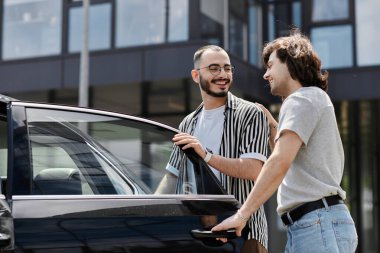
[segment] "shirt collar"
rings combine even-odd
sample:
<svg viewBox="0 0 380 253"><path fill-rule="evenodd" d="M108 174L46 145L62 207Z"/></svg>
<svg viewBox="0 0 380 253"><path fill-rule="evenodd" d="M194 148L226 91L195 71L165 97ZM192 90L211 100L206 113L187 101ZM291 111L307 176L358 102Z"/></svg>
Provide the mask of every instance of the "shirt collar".
<svg viewBox="0 0 380 253"><path fill-rule="evenodd" d="M235 96L230 92L228 92L228 97L226 106L226 110L227 108L236 109L238 106L238 98Z"/></svg>
<svg viewBox="0 0 380 253"><path fill-rule="evenodd" d="M226 109L225 107L226 111L230 108L231 109L236 109L238 105L238 98L235 96L230 92L228 92L227 96ZM196 117L203 108L203 101L194 112L194 117Z"/></svg>

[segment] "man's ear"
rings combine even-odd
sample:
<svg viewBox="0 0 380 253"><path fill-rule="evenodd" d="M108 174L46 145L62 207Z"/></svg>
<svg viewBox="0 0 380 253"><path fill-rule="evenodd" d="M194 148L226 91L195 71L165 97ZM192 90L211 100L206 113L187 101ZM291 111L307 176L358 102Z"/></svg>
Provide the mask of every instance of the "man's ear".
<svg viewBox="0 0 380 253"><path fill-rule="evenodd" d="M194 69L191 71L191 75L194 82L198 84L199 82L199 71Z"/></svg>

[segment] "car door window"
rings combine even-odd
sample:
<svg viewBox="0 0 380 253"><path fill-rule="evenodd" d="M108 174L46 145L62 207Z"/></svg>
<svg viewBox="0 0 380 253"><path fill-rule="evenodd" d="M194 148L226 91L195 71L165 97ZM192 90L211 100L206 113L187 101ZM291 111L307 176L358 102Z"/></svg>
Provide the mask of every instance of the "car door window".
<svg viewBox="0 0 380 253"><path fill-rule="evenodd" d="M173 147L172 138L175 132L158 124L133 118L126 118L99 114L47 109L26 108L31 156L32 180L32 194L44 195L59 194L73 195L110 194L125 194L129 195L146 194L153 194L167 172L166 167ZM178 188L183 190L171 194L194 194L205 193L204 184L199 183L200 179L196 174L205 172L199 166L207 166L193 154L191 160L183 153L183 159ZM220 190L218 194L223 194Z"/></svg>

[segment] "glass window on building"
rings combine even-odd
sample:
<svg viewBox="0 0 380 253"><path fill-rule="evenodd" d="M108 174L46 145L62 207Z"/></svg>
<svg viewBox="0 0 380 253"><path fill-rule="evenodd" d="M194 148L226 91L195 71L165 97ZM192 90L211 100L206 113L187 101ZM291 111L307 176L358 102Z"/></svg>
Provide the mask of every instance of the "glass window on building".
<svg viewBox="0 0 380 253"><path fill-rule="evenodd" d="M339 25L341 26L336 26L320 27L312 28L311 33L311 40L313 44L316 51L321 59L323 68L334 68L351 67L353 64L353 57L352 34L352 29L351 25Z"/></svg>
<svg viewBox="0 0 380 253"><path fill-rule="evenodd" d="M156 44L165 42L165 34L166 4L166 0L116 0L116 47L123 47Z"/></svg>
<svg viewBox="0 0 380 253"><path fill-rule="evenodd" d="M275 5L271 4L269 5L268 6L267 18L268 26L267 30L268 32L268 41L272 41L277 37L276 34L275 14Z"/></svg>
<svg viewBox="0 0 380 253"><path fill-rule="evenodd" d="M298 1L294 1L292 4L292 24L297 27L300 28L302 27L302 16L301 11L302 13L301 3Z"/></svg>
<svg viewBox="0 0 380 253"><path fill-rule="evenodd" d="M2 55L2 59L7 60L43 56L56 55L61 53L61 35L62 19L61 15L62 11L62 1L40 0L4 0L3 3L4 12L3 17L3 32Z"/></svg>
<svg viewBox="0 0 380 253"><path fill-rule="evenodd" d="M349 18L349 0L313 0L312 11L312 22L328 21L345 19Z"/></svg>
<svg viewBox="0 0 380 253"><path fill-rule="evenodd" d="M111 3L106 3L104 4L99 4L90 6L89 25L89 50L96 50L109 49L111 45ZM69 14L69 42L68 44L70 53L79 52L81 49L82 44L83 18L83 9L81 6L71 8Z"/></svg>
<svg viewBox="0 0 380 253"><path fill-rule="evenodd" d="M295 26L299 27L301 20L300 10L297 9L297 5L289 1L290 2L271 3L267 5L267 11L266 15L267 23L267 41L271 41L278 37L283 36L289 36L289 29ZM295 3L299 3L298 1ZM297 22L297 24L294 23Z"/></svg>
<svg viewBox="0 0 380 253"><path fill-rule="evenodd" d="M225 7L222 1L218 0L208 0L206 1L200 1L201 19L200 26L201 24L201 39L209 40L209 43L224 46L224 30L226 23L225 11Z"/></svg>
<svg viewBox="0 0 380 253"><path fill-rule="evenodd" d="M247 57L247 26L245 22L233 15L230 15L229 30L229 51L233 54L241 58L246 59Z"/></svg>
<svg viewBox="0 0 380 253"><path fill-rule="evenodd" d="M229 32L228 37L228 48L231 53L243 59L244 60L248 61L249 58L248 53L248 27L247 23L249 18L247 8L246 9L247 1L245 0L235 0L233 1L228 1L229 5L229 17L228 28Z"/></svg>
<svg viewBox="0 0 380 253"><path fill-rule="evenodd" d="M289 34L289 29L292 25L292 21L291 14L290 10L292 9L292 5L290 4L277 4L275 10L275 14L276 30L276 37L284 36L288 36Z"/></svg>
<svg viewBox="0 0 380 253"><path fill-rule="evenodd" d="M261 28L262 24L261 20L262 18L261 11L261 7L258 5L253 4L249 6L248 14L249 18L249 26L248 24L249 30L249 62L254 65L259 66L261 66L261 61L262 37L262 32Z"/></svg>
<svg viewBox="0 0 380 253"><path fill-rule="evenodd" d="M187 0L170 0L169 3L169 29L168 40L171 42L188 40L189 22L189 1Z"/></svg>
<svg viewBox="0 0 380 253"><path fill-rule="evenodd" d="M91 98L92 102L92 107L112 111L134 115L141 115L142 102L141 97L144 94L141 94L141 83L124 83L122 84L116 84L101 86L93 86L92 93L93 97Z"/></svg>
<svg viewBox="0 0 380 253"><path fill-rule="evenodd" d="M380 64L380 50L378 50L378 44L380 39L380 35L378 31L380 22L380 17L379 13L380 5L380 1L376 0L368 0L364 1L355 1L356 21L356 35L357 63L359 66L378 65Z"/></svg>
<svg viewBox="0 0 380 253"><path fill-rule="evenodd" d="M186 112L186 107L188 83L182 80L166 80L164 81L158 81L147 84L145 88L144 95L147 96L148 105L148 115L161 114L170 114L181 113Z"/></svg>
<svg viewBox="0 0 380 253"><path fill-rule="evenodd" d="M245 10L246 10L245 6L246 4L246 0L232 0L234 1L229 1L230 11L231 11L240 16L244 16L245 14Z"/></svg>

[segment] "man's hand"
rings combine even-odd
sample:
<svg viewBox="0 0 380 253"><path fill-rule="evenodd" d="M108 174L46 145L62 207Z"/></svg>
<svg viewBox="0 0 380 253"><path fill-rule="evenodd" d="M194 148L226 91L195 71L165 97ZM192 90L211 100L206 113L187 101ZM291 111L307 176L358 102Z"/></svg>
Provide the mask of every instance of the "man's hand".
<svg viewBox="0 0 380 253"><path fill-rule="evenodd" d="M247 222L240 217L239 216L237 212L235 215L231 216L223 221L219 224L212 228L211 231L221 231L230 229L235 228L236 230L236 234L237 236L241 236L241 233L244 228ZM224 242L228 242L226 238L217 238L220 240Z"/></svg>
<svg viewBox="0 0 380 253"><path fill-rule="evenodd" d="M269 124L272 128L278 125L278 123L274 118L270 111L261 104L256 102L255 104L261 108L259 109L262 109L266 116Z"/></svg>
<svg viewBox="0 0 380 253"><path fill-rule="evenodd" d="M189 134L185 133L179 133L174 136L172 140L174 143L174 144L178 146L183 145L182 150L188 149L189 148L193 148L196 153L202 158L204 158L206 154L204 149L199 140L195 137Z"/></svg>

